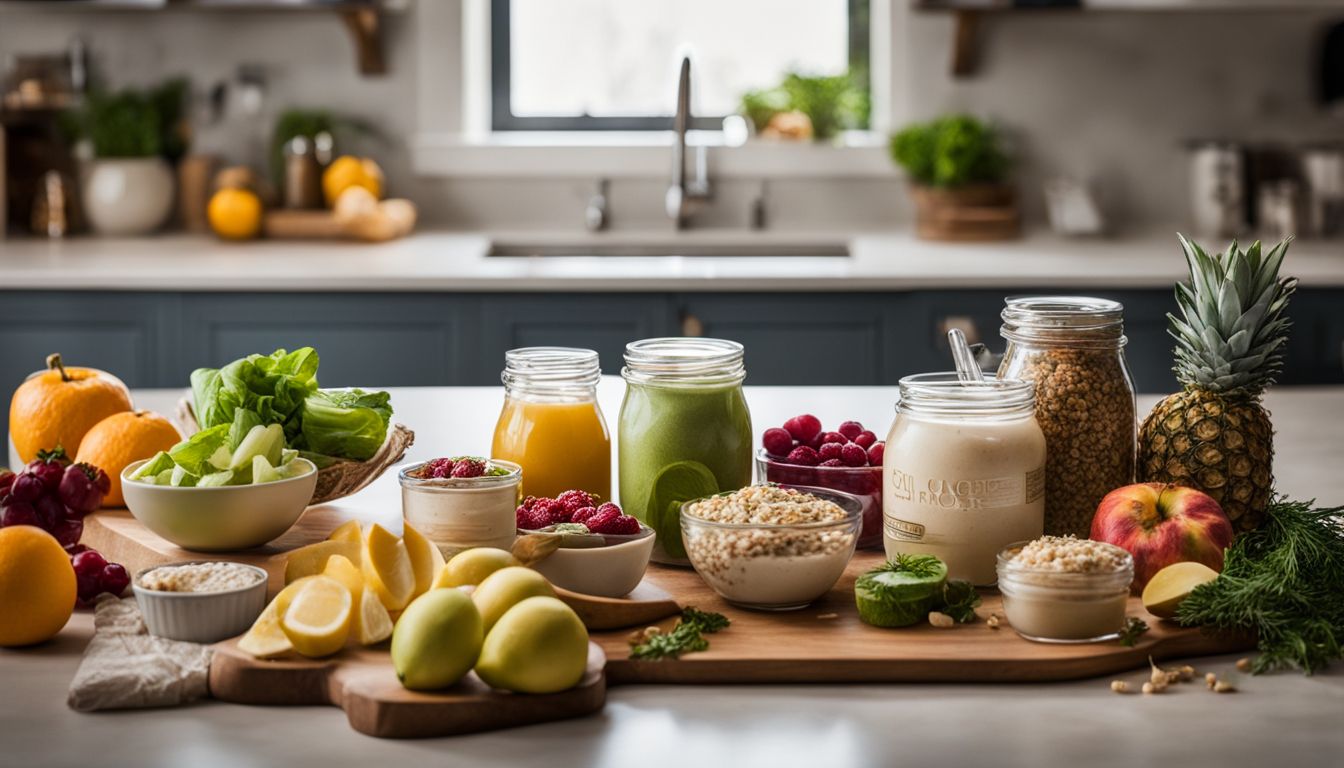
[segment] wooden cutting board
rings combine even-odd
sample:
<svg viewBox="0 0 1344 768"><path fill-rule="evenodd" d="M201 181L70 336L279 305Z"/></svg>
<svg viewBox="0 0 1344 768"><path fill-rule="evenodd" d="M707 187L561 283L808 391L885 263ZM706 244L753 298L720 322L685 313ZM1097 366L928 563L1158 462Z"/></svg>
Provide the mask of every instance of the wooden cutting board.
<svg viewBox="0 0 1344 768"><path fill-rule="evenodd" d="M454 687L443 692L424 693L405 690L395 676L387 649L349 649L328 660L285 659L261 662L238 650L234 639L216 645L209 676L210 693L216 699L235 703L258 705L334 705L344 710L352 728L364 734L386 738L412 738L457 735L586 716L601 710L605 702L604 652L590 642L588 664L584 677L576 687L556 694L519 695L490 689L472 673Z"/></svg>

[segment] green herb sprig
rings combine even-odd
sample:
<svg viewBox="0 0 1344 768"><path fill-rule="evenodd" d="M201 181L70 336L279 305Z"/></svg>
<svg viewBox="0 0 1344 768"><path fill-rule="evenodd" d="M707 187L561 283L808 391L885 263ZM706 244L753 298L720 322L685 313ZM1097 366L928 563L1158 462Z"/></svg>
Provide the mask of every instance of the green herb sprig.
<svg viewBox="0 0 1344 768"><path fill-rule="evenodd" d="M976 617L975 608L979 606L982 601L979 594L970 582L962 580L949 580L943 586L943 606L940 611L950 616L958 623L967 623L975 621Z"/></svg>
<svg viewBox="0 0 1344 768"><path fill-rule="evenodd" d="M1126 619L1125 627L1122 627L1118 640L1119 644L1126 647L1131 647L1135 646L1142 635L1149 631L1150 627L1145 621L1139 618L1131 616Z"/></svg>
<svg viewBox="0 0 1344 768"><path fill-rule="evenodd" d="M1212 581L1196 588L1180 605L1176 617L1184 626L1202 626L1223 631L1255 633L1260 654L1251 664L1254 674L1291 667L1308 674L1326 668L1330 662L1344 657L1344 543L1344 507L1316 508L1314 502L1291 501L1281 496L1271 501L1261 528L1243 534L1228 548L1222 573Z"/></svg>
<svg viewBox="0 0 1344 768"><path fill-rule="evenodd" d="M677 625L669 632L644 636L644 641L631 646L630 658L640 660L657 660L680 657L683 653L703 651L710 645L704 635L718 632L728 627L731 623L729 619L721 614L701 611L689 607L684 609Z"/></svg>

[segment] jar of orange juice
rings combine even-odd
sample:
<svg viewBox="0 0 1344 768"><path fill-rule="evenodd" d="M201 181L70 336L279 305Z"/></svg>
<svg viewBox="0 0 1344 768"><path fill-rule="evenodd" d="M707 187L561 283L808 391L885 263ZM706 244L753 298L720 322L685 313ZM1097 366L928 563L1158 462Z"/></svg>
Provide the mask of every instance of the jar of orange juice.
<svg viewBox="0 0 1344 768"><path fill-rule="evenodd" d="M611 445L607 426L596 399L596 388L601 376L597 351L556 347L530 347L506 351L502 380L505 386L505 399L493 438L492 457L514 462L524 467L520 493L524 496L553 497L569 489L579 489L609 501L611 494Z"/></svg>

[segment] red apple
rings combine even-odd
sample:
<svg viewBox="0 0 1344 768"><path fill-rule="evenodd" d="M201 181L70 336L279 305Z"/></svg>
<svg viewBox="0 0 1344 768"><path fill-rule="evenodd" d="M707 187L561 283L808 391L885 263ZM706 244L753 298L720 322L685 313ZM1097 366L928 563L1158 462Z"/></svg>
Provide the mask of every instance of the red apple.
<svg viewBox="0 0 1344 768"><path fill-rule="evenodd" d="M1129 485L1112 491L1102 500L1092 522L1090 538L1119 546L1132 554L1136 573L1131 589L1138 594L1157 571L1170 564L1185 561L1200 562L1216 571L1222 571L1225 550L1234 538L1233 527L1218 502L1203 492L1190 488L1155 482Z"/></svg>

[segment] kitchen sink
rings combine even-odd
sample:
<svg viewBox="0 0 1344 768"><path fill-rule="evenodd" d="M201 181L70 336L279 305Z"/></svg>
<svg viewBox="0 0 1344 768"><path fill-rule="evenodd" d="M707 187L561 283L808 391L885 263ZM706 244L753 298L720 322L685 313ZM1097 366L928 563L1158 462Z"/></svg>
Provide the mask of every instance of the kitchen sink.
<svg viewBox="0 0 1344 768"><path fill-rule="evenodd" d="M786 239L759 241L749 239L735 240L705 240L701 239L669 240L606 240L602 237L589 240L568 242L518 241L506 240L492 241L486 255L492 257L728 257L846 257L850 255L848 243L842 240Z"/></svg>

